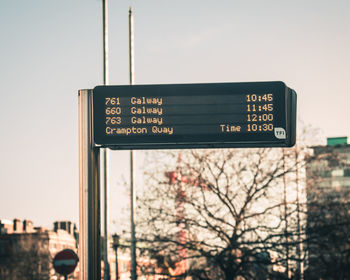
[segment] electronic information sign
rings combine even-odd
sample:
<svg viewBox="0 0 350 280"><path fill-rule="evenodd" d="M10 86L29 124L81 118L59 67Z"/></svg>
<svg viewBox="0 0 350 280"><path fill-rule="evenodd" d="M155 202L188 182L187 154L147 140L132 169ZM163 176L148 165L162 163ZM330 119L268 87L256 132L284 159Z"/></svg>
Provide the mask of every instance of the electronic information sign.
<svg viewBox="0 0 350 280"><path fill-rule="evenodd" d="M98 86L93 91L93 132L95 146L117 149L134 149L236 147L290 147L295 144L296 132L296 93L282 82L252 82L248 83L181 84L165 85Z"/></svg>

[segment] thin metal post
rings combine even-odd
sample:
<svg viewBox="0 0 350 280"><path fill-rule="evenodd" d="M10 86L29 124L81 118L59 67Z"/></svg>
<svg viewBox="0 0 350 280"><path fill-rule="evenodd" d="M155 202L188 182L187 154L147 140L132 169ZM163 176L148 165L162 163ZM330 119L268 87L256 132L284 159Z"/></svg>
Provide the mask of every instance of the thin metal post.
<svg viewBox="0 0 350 280"><path fill-rule="evenodd" d="M113 240L113 248L115 252L115 269L116 267L115 274L115 278L116 276L115 280L119 280L119 273L118 256L118 252L119 242L120 238L118 234L115 234L112 236Z"/></svg>
<svg viewBox="0 0 350 280"><path fill-rule="evenodd" d="M287 195L287 189L286 170L286 155L284 147L282 150L283 152L283 198L284 210L284 214L285 230L284 228L285 239L286 245L285 243L286 257L286 275L287 279L290 279L289 254L289 247L288 228L288 214Z"/></svg>
<svg viewBox="0 0 350 280"><path fill-rule="evenodd" d="M109 71L108 50L108 4L108 0L102 0L102 11L103 31L103 84L105 85L109 84Z"/></svg>
<svg viewBox="0 0 350 280"><path fill-rule="evenodd" d="M131 149L130 154L130 202L131 212L130 216L131 230L131 278L132 280L136 280L137 279L136 268L137 263L136 260L136 243L135 232L135 228L134 215L135 217L134 209L136 200L134 187L133 170L133 152Z"/></svg>
<svg viewBox="0 0 350 280"><path fill-rule="evenodd" d="M116 263L115 261L116 271L116 280L119 280L119 271L118 256L118 248L116 248L115 251Z"/></svg>
<svg viewBox="0 0 350 280"><path fill-rule="evenodd" d="M134 73L134 23L133 12L131 7L129 7L129 81L130 85L133 85L134 83L135 74Z"/></svg>
<svg viewBox="0 0 350 280"><path fill-rule="evenodd" d="M109 154L107 148L101 148L101 173L103 192L103 248L104 276L104 280L110 280L110 266L108 260L108 225L109 217L108 206L109 202L108 197L109 190L108 183L108 172ZM108 86L109 82L109 67L108 54L109 50L108 45L108 0L102 0L102 10L103 32L103 84Z"/></svg>
<svg viewBox="0 0 350 280"><path fill-rule="evenodd" d="M130 150L130 205L131 211L130 209L131 239L131 280L137 280L137 273L136 268L137 264L136 257L136 241L135 234L134 211L134 207L136 199L134 188L134 181L133 176L134 178L133 164L134 166L133 159L133 150ZM130 85L134 85L134 37L133 14L132 9L133 8L129 7L129 79Z"/></svg>
<svg viewBox="0 0 350 280"><path fill-rule="evenodd" d="M79 107L79 229L80 233L79 240L79 250L80 280L96 280L101 278L100 246L100 195L99 166L100 154L99 149L93 147L92 136L92 90L80 90L78 99Z"/></svg>
<svg viewBox="0 0 350 280"><path fill-rule="evenodd" d="M108 251L109 245L108 238L109 234L108 232L109 212L108 208L109 200L109 195L108 172L109 154L107 149L103 148L100 155L101 159L101 171L100 173L102 178L103 196L103 234L102 243L103 241L102 249L103 253L104 271L104 275L103 280L110 280L110 265L108 259Z"/></svg>
<svg viewBox="0 0 350 280"><path fill-rule="evenodd" d="M300 197L300 188L299 183L300 185L299 174L299 157L298 159L299 153L298 146L296 143L295 148L295 153L296 173L296 192L297 198L296 196L297 206L297 223L298 243L297 247L298 265L298 272L299 274L298 279L300 280L304 280L304 276L303 253L303 245L301 235L301 219L300 215L301 211L300 206L300 200L299 195Z"/></svg>

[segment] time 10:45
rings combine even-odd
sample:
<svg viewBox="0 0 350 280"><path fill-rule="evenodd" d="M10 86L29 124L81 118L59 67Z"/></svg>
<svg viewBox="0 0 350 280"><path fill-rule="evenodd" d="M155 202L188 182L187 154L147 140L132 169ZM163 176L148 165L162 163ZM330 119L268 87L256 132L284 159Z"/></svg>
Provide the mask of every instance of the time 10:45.
<svg viewBox="0 0 350 280"><path fill-rule="evenodd" d="M268 94L261 95L253 94L247 94L246 97L246 101L249 102L272 102L273 100L273 95L272 93L268 93Z"/></svg>

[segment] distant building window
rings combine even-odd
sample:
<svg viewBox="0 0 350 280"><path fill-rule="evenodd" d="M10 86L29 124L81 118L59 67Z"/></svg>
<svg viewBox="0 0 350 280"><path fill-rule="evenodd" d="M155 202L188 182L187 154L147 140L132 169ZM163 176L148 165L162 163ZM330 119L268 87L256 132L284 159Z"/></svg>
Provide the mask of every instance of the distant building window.
<svg viewBox="0 0 350 280"><path fill-rule="evenodd" d="M345 169L344 172L344 177L350 177L350 169Z"/></svg>
<svg viewBox="0 0 350 280"><path fill-rule="evenodd" d="M332 172L327 170L328 171L323 171L321 174L322 177L324 178L328 178L332 177Z"/></svg>
<svg viewBox="0 0 350 280"><path fill-rule="evenodd" d="M337 189L341 188L342 185L341 182L340 182L336 180L335 180L333 181L332 182L332 186L333 188L337 188Z"/></svg>
<svg viewBox="0 0 350 280"><path fill-rule="evenodd" d="M337 170L332 170L332 177L343 177L344 175L344 170L342 169L335 169Z"/></svg>
<svg viewBox="0 0 350 280"><path fill-rule="evenodd" d="M6 247L7 243L3 241L1 242L0 243L0 256L6 256Z"/></svg>

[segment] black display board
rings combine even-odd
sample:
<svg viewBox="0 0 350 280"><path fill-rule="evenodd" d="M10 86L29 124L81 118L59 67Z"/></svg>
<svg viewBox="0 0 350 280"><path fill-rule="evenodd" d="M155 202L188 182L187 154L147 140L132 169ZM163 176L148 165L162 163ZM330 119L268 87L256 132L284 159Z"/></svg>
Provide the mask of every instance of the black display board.
<svg viewBox="0 0 350 280"><path fill-rule="evenodd" d="M145 149L180 148L257 147L290 147L295 144L296 132L296 93L282 82L251 82L247 83L182 84L162 85L150 85L98 86L93 89L93 136L95 145L101 147L108 147L114 149Z"/></svg>

